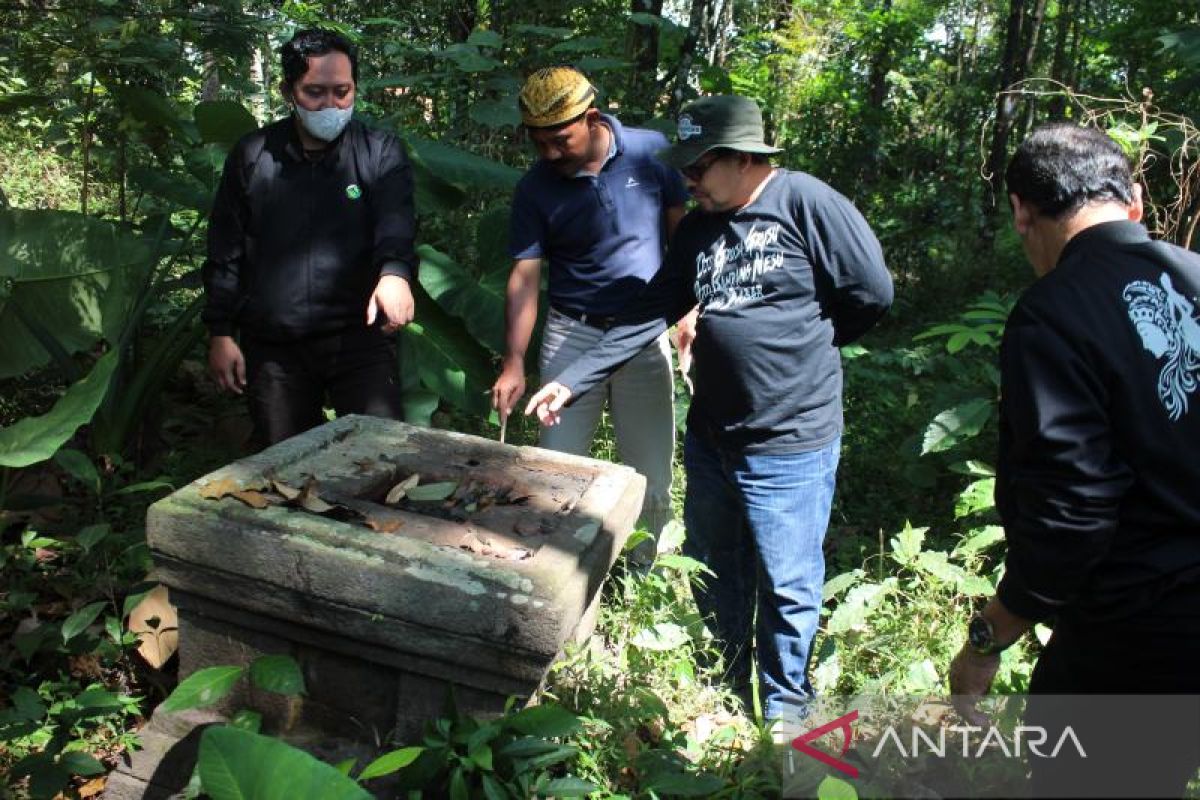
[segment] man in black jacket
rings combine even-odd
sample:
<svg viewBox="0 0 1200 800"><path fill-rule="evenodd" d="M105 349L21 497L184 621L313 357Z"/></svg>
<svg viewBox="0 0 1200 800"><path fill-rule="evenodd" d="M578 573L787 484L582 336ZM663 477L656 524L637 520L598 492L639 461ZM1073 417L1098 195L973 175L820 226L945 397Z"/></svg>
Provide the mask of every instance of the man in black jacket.
<svg viewBox="0 0 1200 800"><path fill-rule="evenodd" d="M1054 619L1054 633L1038 661L1030 686L1031 694L1200 694L1200 409L1195 408L1200 377L1200 255L1150 239L1142 224L1142 201L1121 148L1100 131L1060 123L1038 129L1017 149L1006 174L1016 229L1039 279L1024 293L1007 322L1001 353L1001 416L996 498L1007 540L1006 572L994 598L970 621L968 642L951 665L951 692L971 697L988 691L1002 652L1038 620ZM1119 777L1099 768L1110 765L1137 778L1139 792L1151 782L1178 795L1198 762L1186 759L1137 770L1093 756L1082 771L1099 777L1098 788L1110 793ZM1071 773L1064 786L1080 792L1079 774ZM1155 759L1171 749L1153 738Z"/></svg>
<svg viewBox="0 0 1200 800"><path fill-rule="evenodd" d="M299 31L282 49L283 93L294 114L245 136L230 152L212 211L204 276L207 303L202 316L210 332L209 367L220 387L247 396L259 446L274 443L320 424L326 396L339 414L360 413L396 418L401 414L394 345L387 335L413 319L411 284L417 269L412 179L408 159L399 139L351 119L357 80L357 54L352 44L337 33L315 29Z"/></svg>

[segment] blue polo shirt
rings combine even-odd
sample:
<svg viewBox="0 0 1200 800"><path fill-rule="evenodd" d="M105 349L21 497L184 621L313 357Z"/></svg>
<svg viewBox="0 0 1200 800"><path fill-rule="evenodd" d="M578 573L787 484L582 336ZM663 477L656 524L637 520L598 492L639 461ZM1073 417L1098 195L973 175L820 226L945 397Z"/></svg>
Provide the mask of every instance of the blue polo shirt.
<svg viewBox="0 0 1200 800"><path fill-rule="evenodd" d="M669 145L665 137L656 131L622 127L616 117L601 115L613 134L615 149L597 175L560 176L546 161L538 161L523 177L515 190L510 225L510 255L515 259L543 258L549 262L549 297L551 305L564 310L601 315L615 314L629 304L660 267L665 247L664 208L683 205L688 197L681 175L655 158L655 153Z"/></svg>

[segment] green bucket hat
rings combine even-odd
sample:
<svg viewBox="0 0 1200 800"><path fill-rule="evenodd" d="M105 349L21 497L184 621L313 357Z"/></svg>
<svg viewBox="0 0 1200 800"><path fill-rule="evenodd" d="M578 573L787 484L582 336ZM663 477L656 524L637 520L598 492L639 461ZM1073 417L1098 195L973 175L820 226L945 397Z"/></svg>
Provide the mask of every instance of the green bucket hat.
<svg viewBox="0 0 1200 800"><path fill-rule="evenodd" d="M705 153L715 148L726 148L743 152L769 154L782 151L765 143L761 112L757 104L749 98L731 95L718 95L699 99L683 107L677 122L677 143L657 153L659 159L678 170L688 166Z"/></svg>

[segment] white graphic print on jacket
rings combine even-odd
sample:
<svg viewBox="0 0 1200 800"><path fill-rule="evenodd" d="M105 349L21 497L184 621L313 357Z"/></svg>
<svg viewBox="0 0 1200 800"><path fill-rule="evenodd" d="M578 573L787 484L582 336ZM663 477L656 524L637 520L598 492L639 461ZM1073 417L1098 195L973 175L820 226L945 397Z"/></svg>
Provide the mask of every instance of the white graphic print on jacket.
<svg viewBox="0 0 1200 800"><path fill-rule="evenodd" d="M722 236L711 249L712 253L701 251L696 258L696 274L694 290L702 311L737 307L763 297L762 276L783 266L784 254L773 247L778 245L781 229L779 222L763 227L754 224L747 235L732 247L727 247Z"/></svg>
<svg viewBox="0 0 1200 800"><path fill-rule="evenodd" d="M1195 391L1200 380L1200 322L1195 315L1194 304L1176 290L1168 274L1162 273L1158 286L1142 280L1132 282L1125 287L1123 297L1128 305L1128 314L1142 340L1143 346L1157 358L1166 358L1158 379L1158 394L1172 420L1178 420L1188 411L1189 397Z"/></svg>

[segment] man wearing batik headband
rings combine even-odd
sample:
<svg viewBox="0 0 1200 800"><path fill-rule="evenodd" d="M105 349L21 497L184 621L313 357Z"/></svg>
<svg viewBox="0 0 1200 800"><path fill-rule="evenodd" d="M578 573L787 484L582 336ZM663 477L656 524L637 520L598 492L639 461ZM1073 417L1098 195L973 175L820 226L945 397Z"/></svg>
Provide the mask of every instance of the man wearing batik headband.
<svg viewBox="0 0 1200 800"><path fill-rule="evenodd" d="M712 570L692 590L726 657L727 680L744 700L750 700L751 650L757 651L760 698L766 719L779 719L813 693L807 670L821 606L824 569L822 543L831 510L842 428L842 374L838 348L867 332L891 305L892 286L880 245L862 216L847 199L811 175L772 167L767 157L779 150L764 143L761 110L748 98L718 95L686 105L678 120L678 142L659 157L681 171L698 206L680 222L662 271L636 305L586 353L554 374L528 405L551 425L566 402L590 392L591 387L698 302L694 391L683 457L686 476L684 551Z"/></svg>
<svg viewBox="0 0 1200 800"><path fill-rule="evenodd" d="M537 316L542 261L549 269L549 306L539 363L541 375L554 375L599 340L614 321L659 270L666 242L683 212L686 193L679 175L653 157L668 142L660 133L627 127L595 107L596 90L580 72L568 67L552 67L532 74L520 92L521 119L539 155L514 192L509 247L514 264L507 288L507 345L502 370L493 388L493 406L506 418L525 391L525 356ZM666 334L648 342L626 365L573 406L558 427L542 432L542 447L586 456L606 400L609 404L619 457L648 478L642 523L655 536L670 517L670 490L674 444L673 378ZM635 555L644 560L653 555L649 544Z"/></svg>
<svg viewBox="0 0 1200 800"><path fill-rule="evenodd" d="M352 43L333 31L314 29L300 31L281 48L283 80L280 88L293 113L242 138L230 152L212 210L208 236L208 256L203 269L206 298L203 319L210 332L209 366L222 389L246 395L258 446L274 443L322 423L326 403L340 414L359 413L398 418L402 412L394 344L387 335L413 319L411 285L417 270L412 175L404 148L395 136L352 119L357 80L357 53Z"/></svg>

